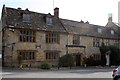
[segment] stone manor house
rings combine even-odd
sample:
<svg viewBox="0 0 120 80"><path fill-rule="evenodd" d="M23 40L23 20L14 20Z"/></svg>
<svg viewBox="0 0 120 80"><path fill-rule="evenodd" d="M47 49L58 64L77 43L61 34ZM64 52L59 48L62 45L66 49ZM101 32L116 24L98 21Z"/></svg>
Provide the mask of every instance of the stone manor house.
<svg viewBox="0 0 120 80"><path fill-rule="evenodd" d="M5 7L7 6L3 5L1 20L2 28L2 47L3 65L6 66L13 66L17 67L18 66L18 62L17 58L19 54L23 56L23 60L22 62L23 66L27 66L31 65L32 67L36 67L40 65L41 62L45 61L50 62L51 66L56 66L58 63L58 58L66 54L72 54L74 58L76 67L77 66L81 66L83 63L83 57L85 56L90 57L88 56L93 56L95 60L100 60L101 56L99 48L102 42L106 45L112 45L119 46L120 35L119 32L120 28L118 24L113 22L112 21L112 16L109 16L107 25L105 26L94 25L89 23L88 21L86 22L80 21L76 21L65 19L63 19L59 18L59 8L55 8L54 11L54 15L49 14L51 13L46 14L29 11L29 9L23 10L20 8L14 9L16 8Z"/></svg>

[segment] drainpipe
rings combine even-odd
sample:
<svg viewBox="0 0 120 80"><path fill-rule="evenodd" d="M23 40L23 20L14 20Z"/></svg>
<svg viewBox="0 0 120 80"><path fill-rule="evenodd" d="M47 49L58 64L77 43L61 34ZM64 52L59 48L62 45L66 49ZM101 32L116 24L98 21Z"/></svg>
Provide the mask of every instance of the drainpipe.
<svg viewBox="0 0 120 80"><path fill-rule="evenodd" d="M68 54L68 48L66 45L66 51L67 49L66 54ZM69 36L67 32L67 44L68 46L68 36Z"/></svg>
<svg viewBox="0 0 120 80"><path fill-rule="evenodd" d="M13 67L13 53L14 45L17 43L12 43L12 52L11 63L11 67Z"/></svg>

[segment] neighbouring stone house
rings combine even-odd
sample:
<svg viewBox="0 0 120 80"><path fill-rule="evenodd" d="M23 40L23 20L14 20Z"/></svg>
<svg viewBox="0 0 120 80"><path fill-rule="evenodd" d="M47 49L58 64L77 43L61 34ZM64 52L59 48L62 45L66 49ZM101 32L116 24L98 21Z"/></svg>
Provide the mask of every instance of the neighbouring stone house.
<svg viewBox="0 0 120 80"><path fill-rule="evenodd" d="M2 24L0 19L0 56L2 53Z"/></svg>
<svg viewBox="0 0 120 80"><path fill-rule="evenodd" d="M2 21L2 45L3 65L6 66L18 66L18 62L17 59L18 55L22 55L23 57L23 66L28 66L35 67L40 66L40 62L46 61L50 62L52 66L57 66L59 57L60 57L66 54L72 54L74 57L76 66L79 66L83 64L82 62L83 60L83 56L88 56L88 58L91 54L93 56L95 60L100 60L100 51L98 47L100 46L103 41L106 45L114 45L118 46L119 40L118 30L119 26L115 24L115 27L108 26L109 22L106 26L102 26L90 24L87 22L80 21L80 22L64 19L59 18L59 8L55 8L54 11L54 15L49 14L51 13L46 14L34 12L27 9L26 10L22 10L21 8L16 9L14 8L5 7L5 5L3 5L1 21Z"/></svg>

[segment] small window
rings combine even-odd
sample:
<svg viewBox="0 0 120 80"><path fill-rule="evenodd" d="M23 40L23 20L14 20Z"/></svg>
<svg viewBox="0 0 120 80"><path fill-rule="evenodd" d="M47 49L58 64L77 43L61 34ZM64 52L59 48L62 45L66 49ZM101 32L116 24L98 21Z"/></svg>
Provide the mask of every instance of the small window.
<svg viewBox="0 0 120 80"><path fill-rule="evenodd" d="M102 33L102 29L98 28L98 33Z"/></svg>
<svg viewBox="0 0 120 80"><path fill-rule="evenodd" d="M46 17L46 23L47 25L51 25L52 23L52 18L50 17Z"/></svg>
<svg viewBox="0 0 120 80"><path fill-rule="evenodd" d="M75 45L79 45L80 43L80 36L78 35L73 35L73 44Z"/></svg>
<svg viewBox="0 0 120 80"><path fill-rule="evenodd" d="M59 33L47 32L46 35L46 43L58 43L59 45L60 41L60 37Z"/></svg>
<svg viewBox="0 0 120 80"><path fill-rule="evenodd" d="M111 34L114 35L114 31L112 30L111 29Z"/></svg>
<svg viewBox="0 0 120 80"><path fill-rule="evenodd" d="M35 42L35 31L24 30L20 30L20 34L19 38L20 36L20 41L23 42Z"/></svg>
<svg viewBox="0 0 120 80"><path fill-rule="evenodd" d="M119 47L119 41L118 40L114 40L114 46Z"/></svg>
<svg viewBox="0 0 120 80"><path fill-rule="evenodd" d="M94 54L93 57L93 59L97 61L98 60L100 60L100 55L98 54Z"/></svg>
<svg viewBox="0 0 120 80"><path fill-rule="evenodd" d="M20 50L19 55L22 55L23 60L34 60L35 58L35 51L21 51Z"/></svg>
<svg viewBox="0 0 120 80"><path fill-rule="evenodd" d="M23 14L23 22L30 22L30 14Z"/></svg>
<svg viewBox="0 0 120 80"><path fill-rule="evenodd" d="M59 56L59 53L55 52L47 52L46 55L46 60L58 60Z"/></svg>
<svg viewBox="0 0 120 80"><path fill-rule="evenodd" d="M100 39L98 38L93 38L93 47L99 47L100 43Z"/></svg>
<svg viewBox="0 0 120 80"><path fill-rule="evenodd" d="M109 46L109 40L106 40L105 45L108 46Z"/></svg>

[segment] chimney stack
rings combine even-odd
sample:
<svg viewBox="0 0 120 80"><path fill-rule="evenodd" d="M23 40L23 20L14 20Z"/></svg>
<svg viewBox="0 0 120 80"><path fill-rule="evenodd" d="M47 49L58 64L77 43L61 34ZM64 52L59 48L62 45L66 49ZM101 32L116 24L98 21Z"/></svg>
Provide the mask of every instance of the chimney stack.
<svg viewBox="0 0 120 80"><path fill-rule="evenodd" d="M56 7L54 10L54 16L59 17L59 8Z"/></svg>
<svg viewBox="0 0 120 80"><path fill-rule="evenodd" d="M3 8L5 8L5 4L4 3Z"/></svg>
<svg viewBox="0 0 120 80"><path fill-rule="evenodd" d="M108 22L112 22L112 14L110 14L112 13L108 14Z"/></svg>
<svg viewBox="0 0 120 80"><path fill-rule="evenodd" d="M23 9L19 7L16 9L21 10Z"/></svg>

